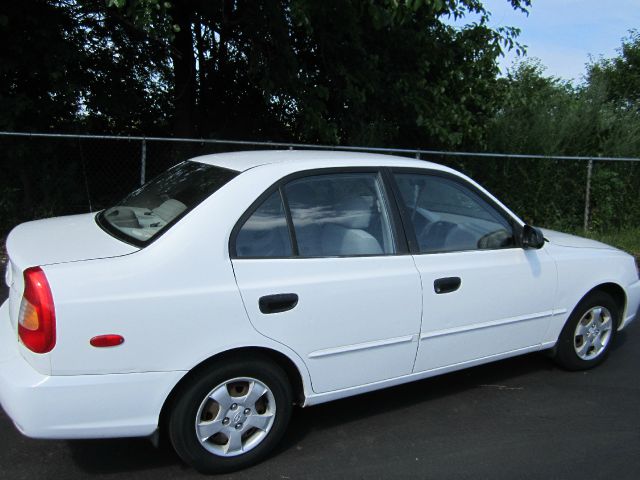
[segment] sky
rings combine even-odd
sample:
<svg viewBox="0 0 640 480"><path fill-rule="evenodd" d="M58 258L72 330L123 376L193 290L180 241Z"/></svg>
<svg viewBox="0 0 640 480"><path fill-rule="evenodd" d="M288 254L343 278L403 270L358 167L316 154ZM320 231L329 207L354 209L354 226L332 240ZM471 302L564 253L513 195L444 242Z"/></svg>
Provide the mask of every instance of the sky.
<svg viewBox="0 0 640 480"><path fill-rule="evenodd" d="M507 0L484 0L483 4L492 14L490 25L495 27L502 26L514 26L522 29L518 41L527 46L527 57L538 57L546 68L545 74L568 80L581 81L585 73L585 65L589 62L590 56L595 59L602 57L609 58L616 56L622 40L632 28L640 29L640 0L533 0L528 15L514 10ZM512 64L517 57L513 51L499 61L503 74Z"/></svg>

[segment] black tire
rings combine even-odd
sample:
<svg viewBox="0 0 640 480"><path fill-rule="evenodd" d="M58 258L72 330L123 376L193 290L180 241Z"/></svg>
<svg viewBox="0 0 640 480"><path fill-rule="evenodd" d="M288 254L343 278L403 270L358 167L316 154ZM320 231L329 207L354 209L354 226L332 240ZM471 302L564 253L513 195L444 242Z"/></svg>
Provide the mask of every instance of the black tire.
<svg viewBox="0 0 640 480"><path fill-rule="evenodd" d="M292 390L286 374L280 367L266 358L246 361L239 360L215 366L196 375L183 387L171 410L168 422L169 437L175 450L182 460L202 473L224 473L246 468L264 459L279 442L286 431L292 412ZM275 400L275 416L269 431L259 443L245 453L229 457L219 455L208 450L201 444L196 433L196 421L200 407L211 391L225 382L241 377L251 378L259 381L267 387Z"/></svg>
<svg viewBox="0 0 640 480"><path fill-rule="evenodd" d="M579 302L571 314L564 327L554 350L553 358L556 363L563 368L571 371L586 370L595 367L604 361L607 357L611 349L612 344L615 339L616 330L620 319L620 308L609 294L600 291L596 291L589 294ZM581 358L576 351L576 329L580 321L589 311L596 307L603 307L610 313L612 326L609 339L601 352L592 358Z"/></svg>

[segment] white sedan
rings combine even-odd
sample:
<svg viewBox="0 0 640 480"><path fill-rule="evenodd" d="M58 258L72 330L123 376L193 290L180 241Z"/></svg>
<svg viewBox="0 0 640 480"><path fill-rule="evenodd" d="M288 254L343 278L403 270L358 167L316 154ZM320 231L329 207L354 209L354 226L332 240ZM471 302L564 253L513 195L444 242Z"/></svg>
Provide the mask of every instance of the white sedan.
<svg viewBox="0 0 640 480"><path fill-rule="evenodd" d="M533 351L548 350L560 365L573 371L592 367L605 360L617 333L635 318L640 302L640 280L632 256L599 242L528 226L482 187L458 172L436 164L391 156L338 152L270 151L208 155L180 163L103 212L34 221L16 227L7 238L9 299L0 309L0 402L21 433L36 438L93 438L167 435L181 458L202 472L222 472L244 467L263 459L284 434L294 405L309 406Z"/></svg>

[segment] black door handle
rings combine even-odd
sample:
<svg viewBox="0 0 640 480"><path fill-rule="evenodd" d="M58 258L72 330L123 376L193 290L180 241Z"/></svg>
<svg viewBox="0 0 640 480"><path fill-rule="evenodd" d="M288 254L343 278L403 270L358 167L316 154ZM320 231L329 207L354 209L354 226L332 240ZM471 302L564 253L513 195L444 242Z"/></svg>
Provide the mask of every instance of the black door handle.
<svg viewBox="0 0 640 480"><path fill-rule="evenodd" d="M458 277L444 277L446 278L441 278L434 281L434 289L436 294L440 294L447 293L455 291L460 287L461 283L461 279Z"/></svg>
<svg viewBox="0 0 640 480"><path fill-rule="evenodd" d="M284 312L292 309L298 304L298 295L293 293L286 293L284 294L277 294L264 296L259 299L259 306L261 313L268 314Z"/></svg>

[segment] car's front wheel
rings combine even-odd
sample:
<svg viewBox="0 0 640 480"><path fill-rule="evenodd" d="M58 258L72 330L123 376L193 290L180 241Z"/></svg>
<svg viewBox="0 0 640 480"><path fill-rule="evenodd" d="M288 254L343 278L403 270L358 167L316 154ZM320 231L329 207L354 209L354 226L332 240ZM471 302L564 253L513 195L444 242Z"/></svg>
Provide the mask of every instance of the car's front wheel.
<svg viewBox="0 0 640 480"><path fill-rule="evenodd" d="M292 408L292 397L291 388L286 375L281 368L265 359L260 361L238 361L218 366L200 373L190 380L173 406L169 419L169 436L176 451L184 461L203 473L223 473L247 467L263 459L281 439L289 422Z"/></svg>
<svg viewBox="0 0 640 480"><path fill-rule="evenodd" d="M585 297L573 311L563 329L555 349L554 360L561 366L569 370L583 370L591 368L604 361L610 350L618 323L620 314L618 306L612 297L604 292L596 291Z"/></svg>

